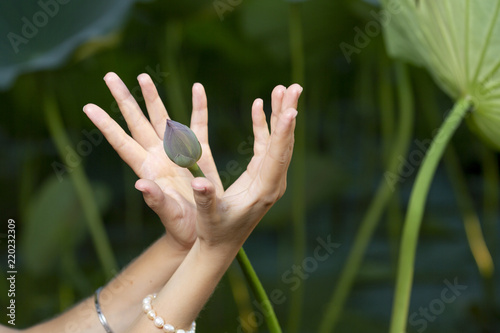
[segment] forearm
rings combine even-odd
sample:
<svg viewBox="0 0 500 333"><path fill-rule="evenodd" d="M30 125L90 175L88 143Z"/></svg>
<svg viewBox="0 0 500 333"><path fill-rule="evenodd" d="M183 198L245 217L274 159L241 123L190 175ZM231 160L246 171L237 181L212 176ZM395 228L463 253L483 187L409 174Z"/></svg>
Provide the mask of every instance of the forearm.
<svg viewBox="0 0 500 333"><path fill-rule="evenodd" d="M238 248L214 251L201 248L200 240L197 240L191 250L177 270L166 285L158 294L156 298L151 304L156 313L164 319L165 323L171 324L177 329L183 328L187 331L213 292L217 285L236 255ZM159 331L148 317L142 312L136 324L130 329L129 333L147 332L155 333ZM143 298L148 295L144 293Z"/></svg>
<svg viewBox="0 0 500 333"><path fill-rule="evenodd" d="M187 252L181 252L171 247L167 241L166 237L164 236L157 241L136 260L134 261L125 269L112 281L106 285L101 293L100 304L107 319L114 332L125 332L130 326L140 310L141 302L145 295L157 292L167 283L186 256Z"/></svg>
<svg viewBox="0 0 500 333"><path fill-rule="evenodd" d="M102 311L114 333L124 332L129 329L139 312L141 303L145 295L156 292L162 288L170 278L185 257L186 253L175 249L169 245L165 235L159 239L104 287L101 292L99 299ZM97 315L94 302L94 294L60 316L30 329L28 331L33 333L58 332L87 333L104 331Z"/></svg>

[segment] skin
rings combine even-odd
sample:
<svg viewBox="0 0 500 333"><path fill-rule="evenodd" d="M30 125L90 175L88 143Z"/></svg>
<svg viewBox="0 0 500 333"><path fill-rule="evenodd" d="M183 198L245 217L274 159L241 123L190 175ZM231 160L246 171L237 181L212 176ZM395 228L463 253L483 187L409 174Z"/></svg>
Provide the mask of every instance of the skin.
<svg viewBox="0 0 500 333"><path fill-rule="evenodd" d="M159 293L152 305L157 313L177 328L188 328L208 299L240 248L261 219L274 203L284 194L286 187L286 176L292 155L297 102L303 88L296 84L287 88L278 85L272 92L272 112L269 129L261 99L256 99L252 107L252 115L254 138L254 155L244 173L224 192L211 152L208 140L208 117L207 98L203 87L200 83L193 84L192 95L193 108L190 127L199 139L203 152L198 164L207 178L193 178L188 170L177 166L170 161L163 150L163 135L168 114L150 77L142 73L138 78L146 104L150 122L145 116L125 85L115 73L108 73L104 80L118 104L130 131L130 136L101 108L93 104L86 105L83 110L120 156L134 171L139 179L134 186L142 193L147 204L159 217L167 232L125 269L103 289L101 296L101 307L113 332L160 332L140 309L143 298L149 294ZM23 331L40 333L51 332L95 332L103 330L97 317L92 296L58 317ZM0 327L0 332L17 332L11 329Z"/></svg>

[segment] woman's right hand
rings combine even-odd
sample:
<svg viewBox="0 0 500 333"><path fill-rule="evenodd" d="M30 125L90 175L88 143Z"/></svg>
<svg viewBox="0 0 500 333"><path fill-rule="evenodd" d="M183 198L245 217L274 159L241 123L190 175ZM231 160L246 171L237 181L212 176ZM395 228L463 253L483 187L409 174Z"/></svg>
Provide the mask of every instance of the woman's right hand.
<svg viewBox="0 0 500 333"><path fill-rule="evenodd" d="M163 138L168 114L149 75L141 74L138 78L147 108L150 120L146 118L133 96L118 76L114 73L108 73L104 79L116 101L131 133L131 137L102 109L96 105L90 103L83 108L89 118L104 135L107 140L124 161L129 165L140 179L136 183L136 188L143 193L144 198L149 207L159 216L167 231L166 237L177 250L188 252L196 239L195 221L196 217L196 208L190 183L193 178L189 171L176 165L168 159L163 147ZM198 163L212 183L215 192L222 194L223 188L209 147L207 126L208 120L207 100L203 85L195 83L192 90L193 109L191 119L191 128L198 138L203 150L202 155Z"/></svg>

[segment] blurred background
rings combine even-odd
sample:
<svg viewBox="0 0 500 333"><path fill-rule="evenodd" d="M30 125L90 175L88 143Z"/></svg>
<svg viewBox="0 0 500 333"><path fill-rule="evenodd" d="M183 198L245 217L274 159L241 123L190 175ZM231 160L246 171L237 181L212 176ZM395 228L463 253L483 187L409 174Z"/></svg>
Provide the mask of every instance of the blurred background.
<svg viewBox="0 0 500 333"><path fill-rule="evenodd" d="M268 293L276 289L284 296L274 306L284 332L325 332L388 332L401 230L410 191L423 154L452 103L423 70L397 63L386 56L382 31L382 10L375 1L345 0L285 1L281 0L89 1L48 0L39 2L7 0L0 3L0 166L1 258L0 301L7 305L7 219L16 220L16 328L24 328L54 316L91 294L162 234L163 226L133 186L137 178L81 111L88 102L97 104L126 126L102 78L110 70L119 74L144 109L136 77L145 71L151 75L172 118L187 124L190 116L192 83L201 81L208 94L210 141L224 186L228 186L244 169L252 154L251 104L255 98L263 97L266 111L270 115L270 93L277 84L302 83L304 91L299 110L295 152L288 178L288 192L262 221L244 246ZM498 272L478 263L471 251L480 226L495 267L499 270L499 154L484 145L462 124L433 182L420 235L408 332L500 332ZM237 265L233 265L198 319L198 332L267 332L261 310L254 304ZM366 247L356 248L360 266L340 291L345 293L335 316L328 308L356 239L365 239ZM372 212L372 226L362 229L362 222L382 186L388 198ZM106 238L96 241L89 230L104 225ZM389 166L390 155L401 163L393 171ZM112 253L107 257L99 253L108 243ZM325 318L335 318L335 325L325 324ZM0 322L6 325L8 318L2 314Z"/></svg>

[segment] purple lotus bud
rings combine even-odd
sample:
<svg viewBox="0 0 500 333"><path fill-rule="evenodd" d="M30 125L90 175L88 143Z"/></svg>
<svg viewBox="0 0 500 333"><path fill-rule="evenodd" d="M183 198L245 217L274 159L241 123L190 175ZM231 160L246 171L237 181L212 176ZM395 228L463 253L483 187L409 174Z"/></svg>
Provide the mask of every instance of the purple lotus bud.
<svg viewBox="0 0 500 333"><path fill-rule="evenodd" d="M201 146L194 132L188 127L178 122L170 120L167 120L166 128L163 142L165 151L168 157L178 166L188 168L194 165L200 158L202 154Z"/></svg>

